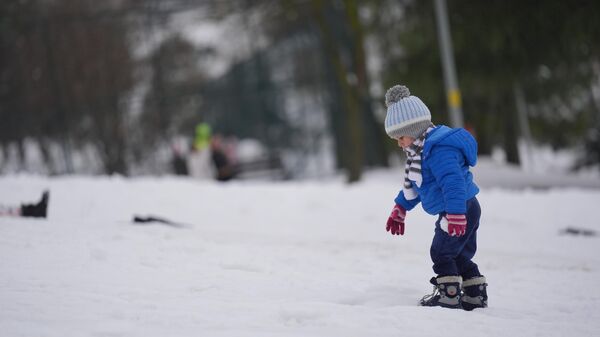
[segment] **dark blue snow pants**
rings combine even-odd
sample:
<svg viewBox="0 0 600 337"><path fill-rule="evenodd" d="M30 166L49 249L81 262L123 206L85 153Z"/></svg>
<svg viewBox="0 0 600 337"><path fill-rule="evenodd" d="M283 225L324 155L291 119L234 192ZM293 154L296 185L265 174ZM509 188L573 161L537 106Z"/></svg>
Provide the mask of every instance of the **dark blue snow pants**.
<svg viewBox="0 0 600 337"><path fill-rule="evenodd" d="M480 206L477 199L474 197L467 201L467 214L466 212L467 223L466 234L460 237L451 236L446 232L440 228L440 222L442 218L447 213L440 213L436 224L435 233L430 251L430 253L433 263L433 270L439 276L460 275L464 280L481 275L477 265L471 260L477 251L476 235L479 223L481 212Z"/></svg>

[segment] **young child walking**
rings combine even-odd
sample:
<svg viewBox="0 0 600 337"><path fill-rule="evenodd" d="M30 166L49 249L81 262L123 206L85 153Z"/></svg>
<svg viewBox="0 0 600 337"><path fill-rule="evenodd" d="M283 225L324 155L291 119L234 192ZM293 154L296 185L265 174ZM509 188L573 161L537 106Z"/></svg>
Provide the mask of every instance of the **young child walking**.
<svg viewBox="0 0 600 337"><path fill-rule="evenodd" d="M429 214L438 216L435 226L435 232L430 250L434 273L438 275L430 280L434 287L433 294L423 297L420 304L424 306L437 306L470 310L487 307L487 285L485 277L481 275L477 265L472 261L477 249L476 235L479 224L481 210L476 196L479 190L468 167L475 165L477 160L477 142L465 129L432 124L430 111L418 97L412 95L406 86L396 85L388 90L385 96L387 111L385 122L386 133L392 138L396 140L407 156L403 188L395 199L395 204L386 224L386 230L393 235L404 235L406 213L420 203L425 211Z"/></svg>

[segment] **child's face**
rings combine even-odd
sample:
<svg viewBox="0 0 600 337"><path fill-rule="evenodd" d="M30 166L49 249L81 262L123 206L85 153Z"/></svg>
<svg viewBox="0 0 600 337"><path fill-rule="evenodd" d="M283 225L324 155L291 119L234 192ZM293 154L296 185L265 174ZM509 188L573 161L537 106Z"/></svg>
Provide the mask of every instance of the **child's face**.
<svg viewBox="0 0 600 337"><path fill-rule="evenodd" d="M415 138L408 136L402 136L398 138L396 138L396 139L398 143L398 146L404 149L410 146L415 140Z"/></svg>

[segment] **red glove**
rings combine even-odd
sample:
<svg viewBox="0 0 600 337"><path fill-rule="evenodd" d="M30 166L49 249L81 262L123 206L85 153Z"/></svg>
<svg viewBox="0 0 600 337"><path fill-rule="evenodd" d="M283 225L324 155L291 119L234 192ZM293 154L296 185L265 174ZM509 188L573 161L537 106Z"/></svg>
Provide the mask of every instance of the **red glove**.
<svg viewBox="0 0 600 337"><path fill-rule="evenodd" d="M451 236L455 236L459 237L464 235L466 231L467 223L466 218L464 214L447 214L446 217L448 221L448 234Z"/></svg>
<svg viewBox="0 0 600 337"><path fill-rule="evenodd" d="M401 206L396 204L393 209L387 221L386 231L391 232L392 235L403 235L404 233L405 224L404 220L406 216L406 210Z"/></svg>

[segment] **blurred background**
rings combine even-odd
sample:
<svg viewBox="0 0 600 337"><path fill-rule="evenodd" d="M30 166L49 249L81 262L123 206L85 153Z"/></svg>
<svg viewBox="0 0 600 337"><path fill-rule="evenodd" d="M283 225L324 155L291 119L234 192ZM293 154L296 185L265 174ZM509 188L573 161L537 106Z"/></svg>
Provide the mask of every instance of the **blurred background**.
<svg viewBox="0 0 600 337"><path fill-rule="evenodd" d="M0 8L0 175L24 172L52 175L75 174L119 174L127 176L176 174L202 176L203 163L210 162L209 176L224 180L262 175L270 179L302 179L343 174L348 182L359 181L367 169L401 166L402 153L383 130L385 90L398 83L405 84L430 107L434 123L465 127L477 137L480 156L531 171L544 170L548 162L561 161L566 172L600 172L600 1L432 0L297 0L279 1L257 0L2 0ZM450 61L444 59L443 34L450 36ZM457 88L448 87L448 72L455 72Z"/></svg>

